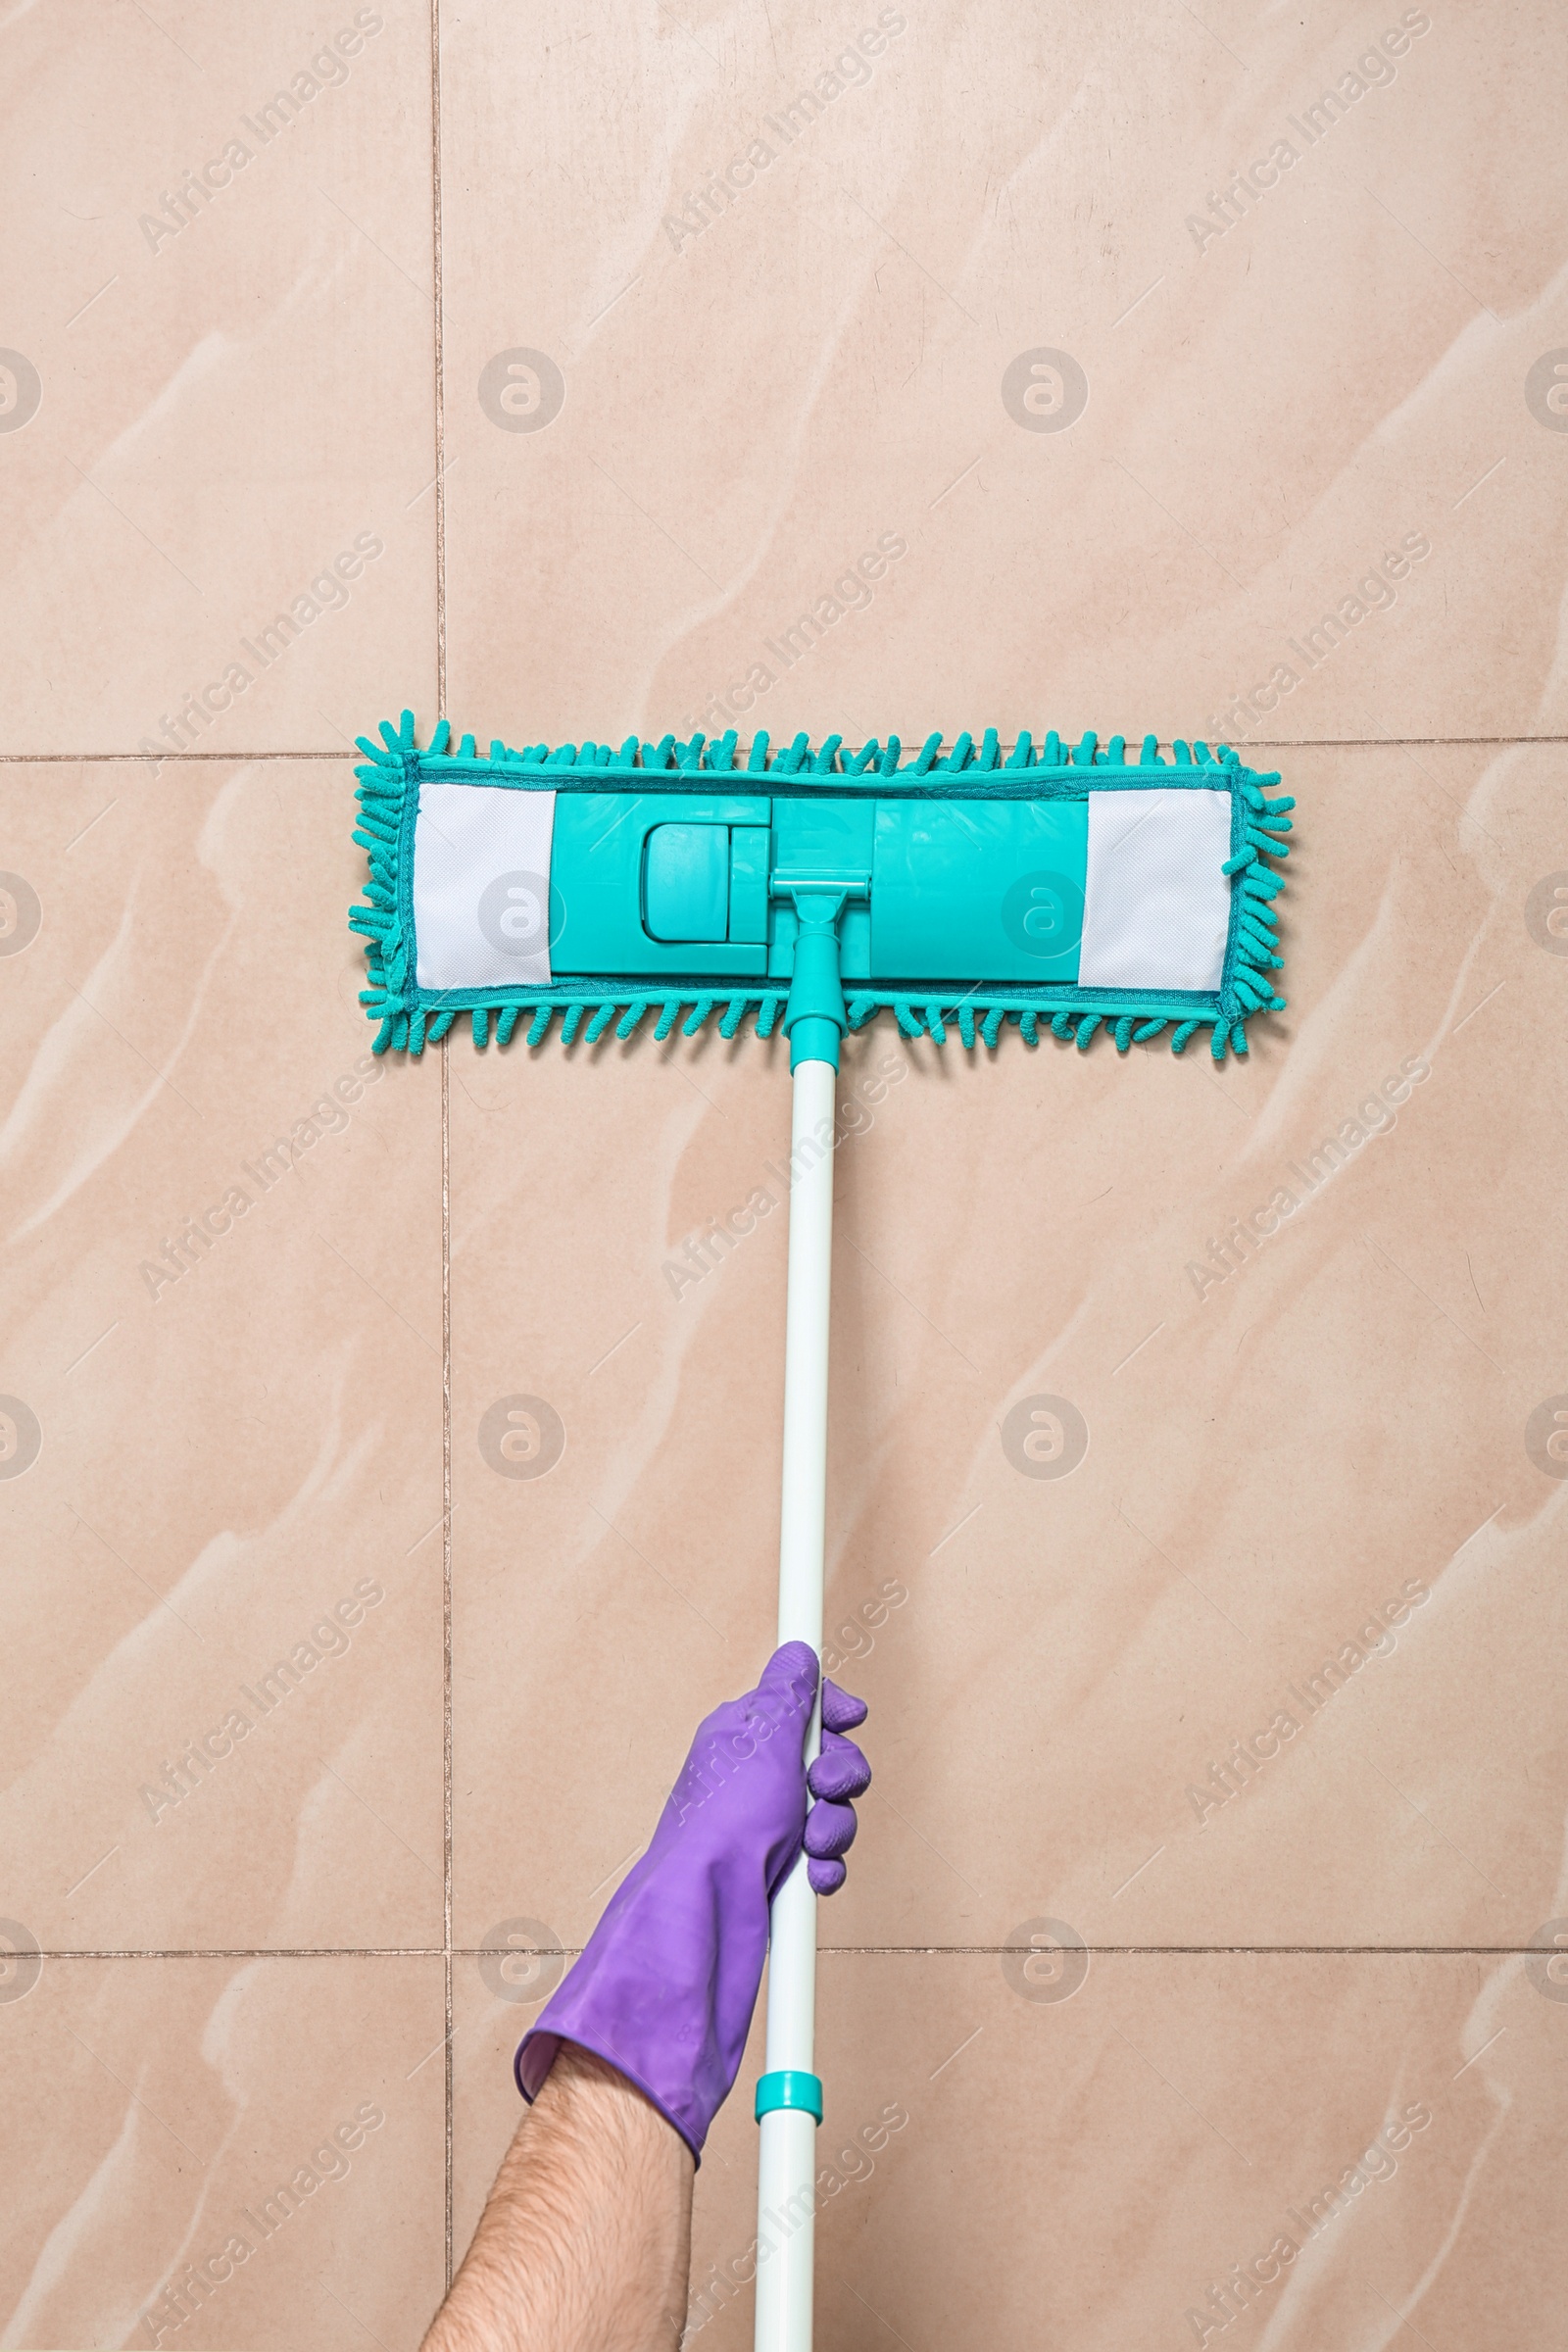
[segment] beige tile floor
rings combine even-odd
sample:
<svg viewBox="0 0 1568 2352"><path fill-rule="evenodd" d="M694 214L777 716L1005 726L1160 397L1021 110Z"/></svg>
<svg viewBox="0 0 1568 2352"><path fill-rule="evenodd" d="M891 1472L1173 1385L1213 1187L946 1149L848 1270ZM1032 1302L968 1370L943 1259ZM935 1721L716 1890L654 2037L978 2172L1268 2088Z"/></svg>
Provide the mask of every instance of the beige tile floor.
<svg viewBox="0 0 1568 2352"><path fill-rule="evenodd" d="M819 2340L833 2352L1220 2342L1473 2352L1555 2340L1568 1999L1540 1946L1566 1916L1560 1606L1568 1266L1560 1232L1568 882L1560 609L1568 564L1568 303L1559 172L1564 20L1545 0L1388 9L828 7L116 7L62 0L5 16L7 272L0 308L0 979L4 1607L0 1799L0 2345L415 2346L515 2117L507 2056L549 1980L481 1954L510 1928L574 1949L641 1842L697 1715L766 1649L776 1506L783 1216L676 1298L662 1270L689 1235L766 1180L786 1119L783 1055L751 1040L368 1063L350 937L352 737L403 704L506 738L683 730L1149 729L1254 744L1302 803L1286 920L1290 1005L1241 1065L1005 1046L988 1060L870 1032L847 1058L834 1340L831 1615L878 1769L849 1887L823 1918L824 2150L843 2182L821 2221ZM754 2131L740 2090L698 2181L695 2328L717 2350L746 2342ZM515 1393L550 1401L566 1446L546 1480L497 1478L477 1443L485 1410ZM1008 1407L1042 1394L1076 1406L1089 1449L1068 1479L1020 1478L999 1438ZM1293 2230L1300 2252L1221 2328L1227 2276ZM1220 1280L1210 1247L1284 1188L1298 1206ZM162 2298L247 2230L252 2250L181 2326ZM1225 1761L1283 1711L1298 1728L1247 1779ZM1017 1948L1052 1921L1089 1948L1054 1967ZM876 546L889 561L869 602L833 589ZM1429 2117L1396 2153L1362 2154L1411 2108Z"/></svg>

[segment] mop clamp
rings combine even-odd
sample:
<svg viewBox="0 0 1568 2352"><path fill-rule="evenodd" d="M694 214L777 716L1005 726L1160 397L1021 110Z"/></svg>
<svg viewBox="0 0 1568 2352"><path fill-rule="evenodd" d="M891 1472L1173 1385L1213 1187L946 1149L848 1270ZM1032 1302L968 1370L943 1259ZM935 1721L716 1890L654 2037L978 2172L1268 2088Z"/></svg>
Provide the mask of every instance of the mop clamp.
<svg viewBox="0 0 1568 2352"><path fill-rule="evenodd" d="M781 1025L790 1042L792 1070L805 1060L821 1060L838 1069L841 1040L849 1025L840 970L839 921L848 896L869 897L870 875L862 872L847 880L797 879L786 867L773 871L772 889L793 901L797 919L793 975Z"/></svg>
<svg viewBox="0 0 1568 2352"><path fill-rule="evenodd" d="M820 2128L823 2114L823 2090L820 2079L813 2073L801 2070L779 2070L764 2074L759 2080L756 2092L755 2113L759 2125L766 2114L780 2110L808 2111Z"/></svg>

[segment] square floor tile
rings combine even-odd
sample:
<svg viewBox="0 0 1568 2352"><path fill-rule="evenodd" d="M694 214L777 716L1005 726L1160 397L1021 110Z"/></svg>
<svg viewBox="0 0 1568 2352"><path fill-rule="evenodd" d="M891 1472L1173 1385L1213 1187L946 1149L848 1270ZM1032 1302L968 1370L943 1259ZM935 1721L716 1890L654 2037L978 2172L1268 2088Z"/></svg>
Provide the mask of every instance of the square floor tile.
<svg viewBox="0 0 1568 2352"><path fill-rule="evenodd" d="M10 1306L0 1365L13 1443L0 1494L14 1566L4 1600L16 1695L3 1727L8 1907L46 1947L173 1948L440 1941L442 1914L440 1072L373 1060L345 916L357 884L347 769L312 762L224 768L94 763L67 774L15 766L3 771L13 904L35 936L0 962L10 1110L1 1134Z"/></svg>
<svg viewBox="0 0 1568 2352"><path fill-rule="evenodd" d="M378 2341L392 2352L412 2352L443 2291L443 1988L439 1959L219 1960L44 1959L36 1971L0 1986L0 2054L7 2181L0 2294L6 2339L15 2346L162 2344L248 2348L289 2342L343 2349Z"/></svg>
<svg viewBox="0 0 1568 2352"><path fill-rule="evenodd" d="M12 232L0 370L0 470L9 655L0 704L3 748L25 753L332 751L405 701L434 702L436 611L433 270L428 13L345 7L324 19L293 0L266 11L212 12L177 1L157 11L69 5L14 17L3 173Z"/></svg>
<svg viewBox="0 0 1568 2352"><path fill-rule="evenodd" d="M1556 364L1568 370L1568 314L1554 262L1548 73L1556 27L1534 0L1472 19L1408 10L1382 28L1338 6L1305 24L1246 8L1123 19L1083 7L1039 22L992 5L705 19L613 12L585 29L568 11L465 7L444 46L442 125L453 716L482 739L842 730L853 739L972 726L1307 740L1550 732L1563 723L1549 594L1517 611L1517 549L1566 497Z"/></svg>

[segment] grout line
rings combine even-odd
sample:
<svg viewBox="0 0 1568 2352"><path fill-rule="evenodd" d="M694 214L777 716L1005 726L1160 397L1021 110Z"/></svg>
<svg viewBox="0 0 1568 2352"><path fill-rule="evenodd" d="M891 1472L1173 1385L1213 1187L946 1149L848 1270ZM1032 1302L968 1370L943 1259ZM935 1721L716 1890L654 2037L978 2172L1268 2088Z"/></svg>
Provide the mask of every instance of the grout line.
<svg viewBox="0 0 1568 2352"><path fill-rule="evenodd" d="M447 1039L441 1040L442 1441L443 1520L442 1525L443 1621L443 1876L445 2145L445 2265L448 2290L452 2284L454 2250L454 2055L453 1839L452 1439L450 1187L450 1064Z"/></svg>
<svg viewBox="0 0 1568 2352"><path fill-rule="evenodd" d="M207 753L196 752L160 754L155 757L138 750L96 752L0 752L0 764L70 764L76 765L127 763L156 768L178 762L194 764L254 764L265 760L318 761L325 760L340 761L352 756L337 745L329 750L236 750Z"/></svg>
<svg viewBox="0 0 1568 2352"><path fill-rule="evenodd" d="M248 1947L39 1947L36 1957L48 1961L190 1961L369 1959L479 1959L489 1947L451 1944L440 1946ZM1084 1951L1104 1956L1280 1957L1532 1957L1543 1948L1529 1943L1481 1945L1396 1944L1183 1944L1085 1942ZM819 1946L819 1955L841 1957L985 1957L1016 1955L1022 1947L1008 1943L935 1944ZM579 1957L583 1947L561 1945L536 1947L554 1956Z"/></svg>
<svg viewBox="0 0 1568 2352"><path fill-rule="evenodd" d="M310 1961L344 1958L407 1960L444 1957L441 1946L196 1947L55 1947L43 1945L36 1956L44 1960L104 1960L108 1961L168 1960L224 1961L280 1959Z"/></svg>
<svg viewBox="0 0 1568 2352"><path fill-rule="evenodd" d="M355 756L336 745L323 749L232 750L221 752L171 752L154 759L137 750L87 752L0 752L0 765L89 764L131 763L158 768L187 764L245 765L268 761L341 762ZM1459 748L1510 749L1568 745L1568 733L1516 734L1507 735L1356 738L1259 738L1232 748L1243 754L1280 750L1327 751ZM442 476L437 479L437 652L439 700L446 701L445 521ZM903 737L906 746L921 735L917 726ZM750 746L737 742L737 760ZM952 748L948 738L943 738L943 749ZM438 438L444 447L444 427Z"/></svg>
<svg viewBox="0 0 1568 2352"><path fill-rule="evenodd" d="M441 1040L441 1149L443 1741L444 2144L444 2273L448 2291L454 2277L454 2057L452 1624L453 1562L450 1177L450 1040ZM441 129L440 0L430 0L432 226L432 333L433 359L436 716L447 709L446 549Z"/></svg>
<svg viewBox="0 0 1568 2352"><path fill-rule="evenodd" d="M1242 1943L1204 1944L1104 1943L1086 1941L1082 1948L1089 1953L1108 1956L1278 1957L1301 1956L1389 1957L1530 1957L1543 1949L1539 1945L1514 1943L1494 1945ZM819 1955L886 1957L1010 1956L1027 1949L1014 1943L818 1946Z"/></svg>
<svg viewBox="0 0 1568 2352"><path fill-rule="evenodd" d="M1103 1943L1086 1941L1082 1948L1089 1953L1116 1956L1189 1956L1212 1958L1233 1956L1461 1957L1527 1957L1543 1949L1535 1944L1457 1945L1332 1944L1201 1944ZM819 1955L900 1957L1014 1955L1027 1949L1015 1944L965 1944L819 1946Z"/></svg>
<svg viewBox="0 0 1568 2352"><path fill-rule="evenodd" d="M447 710L446 562L446 517L444 417L444 349L442 221L440 22L440 0L430 0L432 136L433 331L435 460L436 662L437 717Z"/></svg>

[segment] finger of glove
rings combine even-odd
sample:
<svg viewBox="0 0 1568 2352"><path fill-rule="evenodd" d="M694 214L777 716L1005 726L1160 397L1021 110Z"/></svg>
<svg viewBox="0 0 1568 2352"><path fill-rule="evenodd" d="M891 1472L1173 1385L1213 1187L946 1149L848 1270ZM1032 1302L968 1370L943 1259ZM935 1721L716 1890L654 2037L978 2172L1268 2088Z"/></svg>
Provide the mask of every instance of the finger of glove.
<svg viewBox="0 0 1568 2352"><path fill-rule="evenodd" d="M799 1717L803 1726L815 1696L819 1669L815 1653L804 1642L791 1642L776 1649L761 1673L755 1690L747 1695L748 1711L763 1714L776 1723L788 1716Z"/></svg>
<svg viewBox="0 0 1568 2352"><path fill-rule="evenodd" d="M822 1753L814 1760L808 1773L808 1786L813 1797L838 1800L859 1796L870 1786L872 1775L870 1766L862 1751L854 1741L833 1732L824 1732Z"/></svg>
<svg viewBox="0 0 1568 2352"><path fill-rule="evenodd" d="M808 1856L820 1859L836 1859L848 1851L857 1834L858 1820L852 1805L831 1800L818 1800L811 1808L807 1819L804 1839L805 1849Z"/></svg>
<svg viewBox="0 0 1568 2352"><path fill-rule="evenodd" d="M829 1677L823 1684L822 1721L825 1730L840 1733L855 1729L865 1720L868 1710L866 1702L843 1690Z"/></svg>
<svg viewBox="0 0 1568 2352"><path fill-rule="evenodd" d="M810 1859L808 1865L808 1882L813 1891L821 1896L832 1895L845 1882L848 1873L843 1862L835 1859Z"/></svg>

